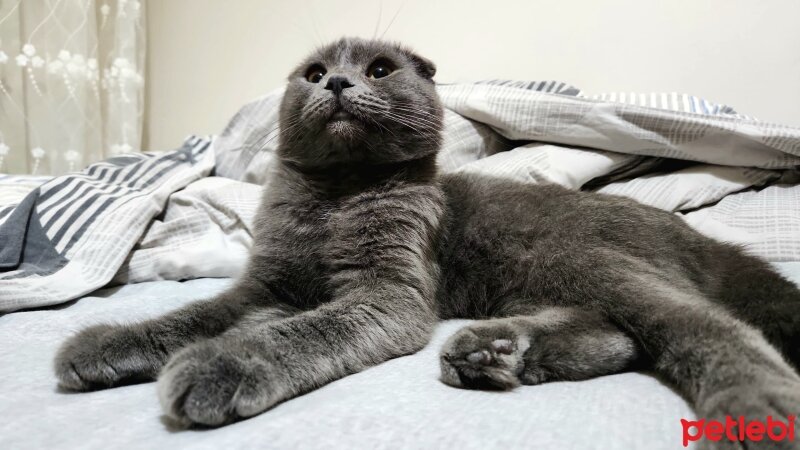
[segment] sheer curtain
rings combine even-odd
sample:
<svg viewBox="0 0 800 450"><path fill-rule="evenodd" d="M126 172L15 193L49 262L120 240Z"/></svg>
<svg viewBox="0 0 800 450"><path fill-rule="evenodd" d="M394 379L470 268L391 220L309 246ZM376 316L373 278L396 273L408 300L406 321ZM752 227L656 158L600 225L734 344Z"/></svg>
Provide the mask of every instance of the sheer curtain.
<svg viewBox="0 0 800 450"><path fill-rule="evenodd" d="M109 156L140 150L144 92L145 22L145 0L0 0L0 173L60 174L80 169L87 164Z"/></svg>

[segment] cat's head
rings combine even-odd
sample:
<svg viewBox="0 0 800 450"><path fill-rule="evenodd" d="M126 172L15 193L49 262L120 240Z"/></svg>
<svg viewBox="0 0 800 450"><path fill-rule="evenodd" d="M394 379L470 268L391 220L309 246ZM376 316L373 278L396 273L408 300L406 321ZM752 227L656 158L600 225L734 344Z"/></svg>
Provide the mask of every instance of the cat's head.
<svg viewBox="0 0 800 450"><path fill-rule="evenodd" d="M399 45L380 41L351 38L344 38L332 44L317 50L291 73L280 111L281 132L278 153L281 158L304 166L319 167L344 163L384 164L412 160L435 154L440 146L443 111L437 96L432 78L436 69L432 62Z"/></svg>

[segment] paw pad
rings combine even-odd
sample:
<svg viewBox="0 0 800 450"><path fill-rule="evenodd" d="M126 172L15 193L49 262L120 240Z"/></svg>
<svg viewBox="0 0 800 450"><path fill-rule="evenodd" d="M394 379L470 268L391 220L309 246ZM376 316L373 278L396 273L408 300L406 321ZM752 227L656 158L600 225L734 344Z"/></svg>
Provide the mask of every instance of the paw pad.
<svg viewBox="0 0 800 450"><path fill-rule="evenodd" d="M473 364L480 364L487 365L491 363L493 359L490 353L485 350L481 350L483 351L478 351L470 353L465 357L467 361Z"/></svg>
<svg viewBox="0 0 800 450"><path fill-rule="evenodd" d="M488 365L493 363L495 358L492 353L493 351L497 355L508 355L512 354L514 349L512 341L505 339L498 339L491 342L490 346L492 351L484 350L475 351L467 354L465 358L469 363L479 365Z"/></svg>
<svg viewBox="0 0 800 450"><path fill-rule="evenodd" d="M472 328L466 328L457 333L447 341L443 349L440 361L442 369L442 381L453 386L474 389L498 389L502 390L511 389L519 385L518 374L522 367L522 363L519 345L516 338L508 338L513 333L505 328L492 329Z"/></svg>
<svg viewBox="0 0 800 450"><path fill-rule="evenodd" d="M493 350L497 353L507 355L512 354L514 347L512 341L507 339L497 339L491 343Z"/></svg>

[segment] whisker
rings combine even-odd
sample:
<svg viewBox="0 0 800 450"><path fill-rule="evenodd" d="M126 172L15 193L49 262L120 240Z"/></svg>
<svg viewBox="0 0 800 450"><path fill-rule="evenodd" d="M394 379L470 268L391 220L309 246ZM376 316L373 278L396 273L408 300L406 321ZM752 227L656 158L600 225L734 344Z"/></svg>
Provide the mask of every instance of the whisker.
<svg viewBox="0 0 800 450"><path fill-rule="evenodd" d="M376 38L382 17L382 4L383 4L382 0L380 1L379 2L379 11L377 23L376 23L372 37L373 41Z"/></svg>
<svg viewBox="0 0 800 450"><path fill-rule="evenodd" d="M393 24L398 15L404 6L406 2L402 2L393 16L387 27L381 35L379 39L382 40Z"/></svg>
<svg viewBox="0 0 800 450"><path fill-rule="evenodd" d="M412 116L391 112L387 112L386 115L391 115L397 118L401 118L419 125L423 125L432 130L441 128L439 122L434 122L430 120Z"/></svg>

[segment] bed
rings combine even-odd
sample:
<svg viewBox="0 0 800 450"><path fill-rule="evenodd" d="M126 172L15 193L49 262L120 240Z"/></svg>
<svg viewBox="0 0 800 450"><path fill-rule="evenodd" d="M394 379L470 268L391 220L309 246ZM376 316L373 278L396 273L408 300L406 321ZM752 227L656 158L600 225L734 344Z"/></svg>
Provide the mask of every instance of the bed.
<svg viewBox="0 0 800 450"><path fill-rule="evenodd" d="M680 419L695 417L686 402L667 385L648 373L627 373L574 383L553 383L499 393L455 389L440 383L437 353L444 340L467 321L450 321L439 324L429 345L419 353L386 362L279 405L262 415L214 430L179 430L164 421L153 382L77 395L58 390L52 368L53 354L64 339L83 327L96 323L137 321L161 314L224 290L243 267L252 238L252 219L273 157L279 90L245 106L218 137L191 137L174 152L122 156L94 164L82 172L52 179L0 176L0 312L0 440L2 449L197 448L411 448L682 449ZM588 95L562 83L495 82L440 86L446 126L440 164L443 170L477 171L533 183L558 183L568 187L627 196L677 214L703 233L742 245L748 251L770 261L782 274L800 284L800 129L764 123L689 95L627 96L626 102Z"/></svg>
<svg viewBox="0 0 800 450"><path fill-rule="evenodd" d="M650 374L626 373L580 382L564 382L522 387L510 392L485 392L450 388L439 381L438 351L445 338L469 321L448 321L439 325L430 344L415 355L398 358L330 384L318 390L281 404L262 415L215 430L176 430L163 420L154 382L88 393L66 393L58 390L52 370L53 357L59 344L71 333L87 325L104 322L122 322L152 317L221 291L231 283L230 279L203 278L183 282L167 281L146 282L101 290L61 307L8 314L0 318L0 334L4 341L0 351L0 379L4 380L0 394L0 448L11 449L189 448L196 449L248 448L304 449L309 448L353 449L444 448L475 449L525 448L590 450L650 448L654 450L682 448L680 418L693 419L695 414L677 393ZM776 266L800 284L800 265L786 264Z"/></svg>

